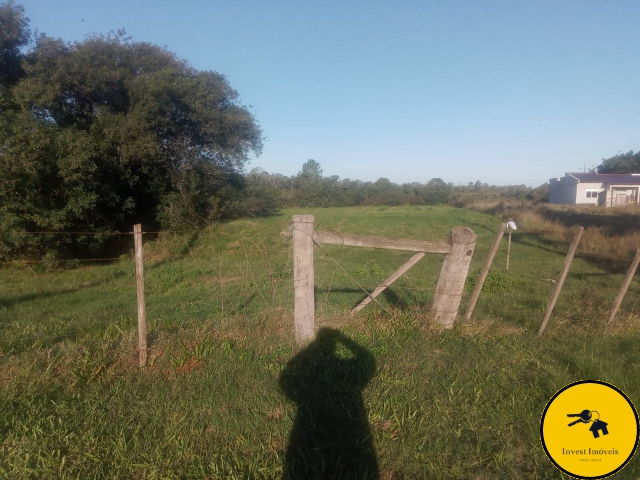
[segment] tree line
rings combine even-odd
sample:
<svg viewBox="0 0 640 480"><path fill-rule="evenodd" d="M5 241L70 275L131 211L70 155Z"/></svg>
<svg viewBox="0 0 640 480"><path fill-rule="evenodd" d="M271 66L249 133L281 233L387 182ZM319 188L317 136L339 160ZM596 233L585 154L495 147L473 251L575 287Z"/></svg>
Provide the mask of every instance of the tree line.
<svg viewBox="0 0 640 480"><path fill-rule="evenodd" d="M289 177L279 174L271 174L259 168L253 169L246 177L246 195L245 206L248 213L253 214L291 207L325 207L423 205L451 205L463 207L482 199L494 199L498 197L508 197L522 200L543 201L548 200L548 183L534 189L525 185L501 186L490 185L480 181L470 182L466 185L456 185L446 182L440 178L433 178L423 183L418 182L397 184L386 178L380 178L374 182L364 182L359 180L341 179L337 176L323 176L321 165L315 160L311 159L303 164L301 171L297 175Z"/></svg>

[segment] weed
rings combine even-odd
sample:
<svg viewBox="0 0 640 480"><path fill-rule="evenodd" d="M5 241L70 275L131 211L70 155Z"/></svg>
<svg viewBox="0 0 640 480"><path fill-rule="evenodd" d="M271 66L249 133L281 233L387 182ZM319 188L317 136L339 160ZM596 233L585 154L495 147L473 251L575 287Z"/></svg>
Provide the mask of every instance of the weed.
<svg viewBox="0 0 640 480"><path fill-rule="evenodd" d="M510 291L515 285L515 279L507 272L495 270L489 270L481 291L492 293ZM476 269L469 273L465 282L465 292L473 291L476 286L478 280L482 269Z"/></svg>

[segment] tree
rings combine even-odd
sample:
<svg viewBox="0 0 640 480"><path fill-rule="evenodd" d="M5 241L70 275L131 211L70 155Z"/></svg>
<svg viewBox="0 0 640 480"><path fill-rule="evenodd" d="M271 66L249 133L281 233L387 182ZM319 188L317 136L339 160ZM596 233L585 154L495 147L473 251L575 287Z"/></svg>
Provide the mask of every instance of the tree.
<svg viewBox="0 0 640 480"><path fill-rule="evenodd" d="M103 232L129 227L132 222L158 222L165 227L198 226L218 218L241 203L244 185L241 174L250 152L260 154L262 146L261 130L252 115L238 100L238 94L223 75L209 71L198 71L166 49L146 43L135 43L121 31L114 34L92 36L81 42L67 43L40 34L24 63L24 76L8 89L17 108L0 112L0 229L35 231L49 230ZM33 236L28 244L23 236L0 236L0 255L12 255L30 248L42 252L67 248L93 250L103 244L104 236L61 237Z"/></svg>
<svg viewBox="0 0 640 480"><path fill-rule="evenodd" d="M440 178L432 178L427 184L428 186L435 187L442 187L446 186L446 182L445 182Z"/></svg>
<svg viewBox="0 0 640 480"><path fill-rule="evenodd" d="M316 160L310 159L302 165L302 170L298 174L299 177L312 181L318 181L322 179L322 175L323 171L320 164Z"/></svg>
<svg viewBox="0 0 640 480"><path fill-rule="evenodd" d="M246 197L243 202L243 209L250 214L255 216L256 213L271 212L275 211L281 204L280 196L281 192L274 183L272 176L265 172L260 168L254 168L246 178Z"/></svg>
<svg viewBox="0 0 640 480"><path fill-rule="evenodd" d="M451 194L453 190L453 185L445 183L441 178L432 178L427 184L424 189L423 198L423 202L428 205L437 204L444 204L448 203Z"/></svg>
<svg viewBox="0 0 640 480"><path fill-rule="evenodd" d="M625 154L618 154L608 159L602 159L602 163L596 167L598 173L604 174L609 173L616 173L620 174L631 173L640 173L640 152L635 153L631 150Z"/></svg>
<svg viewBox="0 0 640 480"><path fill-rule="evenodd" d="M17 5L13 0L6 3L0 4L0 88L14 85L23 74L21 64L23 57L21 50L27 45L31 37L31 33L29 27L29 19L25 16L23 6Z"/></svg>

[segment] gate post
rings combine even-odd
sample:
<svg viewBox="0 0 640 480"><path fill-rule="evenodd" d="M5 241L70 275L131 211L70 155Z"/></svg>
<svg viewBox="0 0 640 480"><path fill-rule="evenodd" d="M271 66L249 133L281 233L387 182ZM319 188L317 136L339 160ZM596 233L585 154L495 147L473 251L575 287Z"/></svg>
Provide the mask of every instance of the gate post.
<svg viewBox="0 0 640 480"><path fill-rule="evenodd" d="M314 287L314 268L313 251L314 229L314 215L293 215L293 246L294 268L294 295L295 299L294 314L294 334L296 344L300 347L314 339L314 318L315 310Z"/></svg>
<svg viewBox="0 0 640 480"><path fill-rule="evenodd" d="M457 316L471 259L475 248L476 234L469 227L454 227L451 232L449 242L452 247L451 253L445 256L436 288L432 310L434 320L446 328L451 330Z"/></svg>

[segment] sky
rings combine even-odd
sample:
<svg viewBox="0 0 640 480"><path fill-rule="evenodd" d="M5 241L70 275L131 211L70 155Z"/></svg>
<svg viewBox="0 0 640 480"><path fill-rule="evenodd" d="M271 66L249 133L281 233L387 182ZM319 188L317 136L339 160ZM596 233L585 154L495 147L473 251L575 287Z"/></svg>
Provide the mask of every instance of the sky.
<svg viewBox="0 0 640 480"><path fill-rule="evenodd" d="M247 166L289 176L297 174L307 159L317 160L326 176L374 181L383 176L396 183L426 182L435 177L459 185L478 181L495 185L522 184L535 187L555 177L599 165L604 158L640 148L640 37L637 25L640 18L640 3L636 0L447 0L437 1L330 0L223 0L16 0L24 6L32 29L66 41L82 41L86 35L124 29L134 40L165 46L199 70L211 70L224 74L263 129L264 151Z"/></svg>

